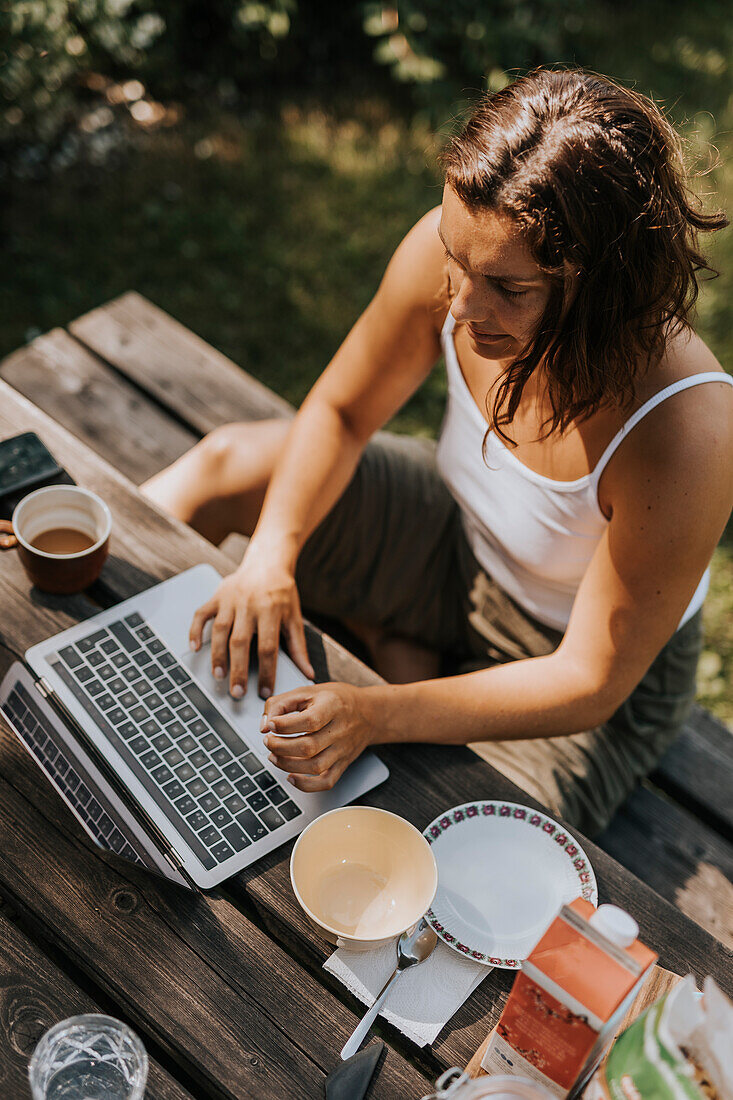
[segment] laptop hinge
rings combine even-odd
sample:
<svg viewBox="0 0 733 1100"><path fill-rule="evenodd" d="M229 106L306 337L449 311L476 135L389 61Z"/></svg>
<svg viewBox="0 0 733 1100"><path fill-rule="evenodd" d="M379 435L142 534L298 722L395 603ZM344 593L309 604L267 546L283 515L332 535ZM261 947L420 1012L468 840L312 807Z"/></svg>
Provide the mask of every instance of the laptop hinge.
<svg viewBox="0 0 733 1100"><path fill-rule="evenodd" d="M198 892L199 888L187 871L182 859L154 821L121 780L110 764L52 688L43 677L34 678L35 686L44 699L56 710L61 718L71 729L117 795L145 833L148 838L168 861L176 872L183 876L193 889Z"/></svg>

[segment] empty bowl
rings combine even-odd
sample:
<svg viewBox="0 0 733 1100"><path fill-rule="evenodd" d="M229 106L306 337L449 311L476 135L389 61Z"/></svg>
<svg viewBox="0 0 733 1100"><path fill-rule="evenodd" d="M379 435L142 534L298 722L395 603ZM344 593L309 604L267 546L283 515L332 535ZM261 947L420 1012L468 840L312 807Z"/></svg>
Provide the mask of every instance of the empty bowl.
<svg viewBox="0 0 733 1100"><path fill-rule="evenodd" d="M437 867L430 846L418 830L404 819L387 811L370 807L344 807L324 814L309 825L299 837L292 852L290 866L291 880L296 897L311 921L328 942L357 951L376 948L389 942L416 923L430 906L437 887Z"/></svg>

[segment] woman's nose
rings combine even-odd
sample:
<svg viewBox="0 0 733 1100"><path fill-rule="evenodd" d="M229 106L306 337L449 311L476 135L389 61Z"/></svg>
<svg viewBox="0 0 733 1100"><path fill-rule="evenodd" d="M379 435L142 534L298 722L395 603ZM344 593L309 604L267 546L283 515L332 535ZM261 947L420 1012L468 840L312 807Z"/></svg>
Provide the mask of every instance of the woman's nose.
<svg viewBox="0 0 733 1100"><path fill-rule="evenodd" d="M485 322L489 312L485 289L479 286L470 276L464 275L454 296L451 306L451 312L457 322Z"/></svg>

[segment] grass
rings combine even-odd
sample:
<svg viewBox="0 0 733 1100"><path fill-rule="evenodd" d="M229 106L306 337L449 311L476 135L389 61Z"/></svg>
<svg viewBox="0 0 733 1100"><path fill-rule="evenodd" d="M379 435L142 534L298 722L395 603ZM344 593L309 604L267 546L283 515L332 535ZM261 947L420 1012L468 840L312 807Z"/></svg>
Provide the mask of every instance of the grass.
<svg viewBox="0 0 733 1100"><path fill-rule="evenodd" d="M10 182L4 287L0 300L0 354L8 353L34 335L66 322L131 287L153 300L291 402L299 403L375 290L387 259L409 226L441 197L435 164L436 138L424 122L395 120L381 104L364 102L337 115L316 107L292 106L263 114L186 117L173 127L137 135L129 151L106 168L79 163L47 180ZM707 648L700 667L700 700L733 728L733 531L714 555L712 590L706 606ZM699 308L699 330L726 368L733 373L733 242L729 233L719 235L710 252L723 277L704 287ZM439 427L445 400L445 376L439 367L390 425L397 431L434 435ZM733 196L732 142L723 137L720 150L729 163L713 179L724 196Z"/></svg>

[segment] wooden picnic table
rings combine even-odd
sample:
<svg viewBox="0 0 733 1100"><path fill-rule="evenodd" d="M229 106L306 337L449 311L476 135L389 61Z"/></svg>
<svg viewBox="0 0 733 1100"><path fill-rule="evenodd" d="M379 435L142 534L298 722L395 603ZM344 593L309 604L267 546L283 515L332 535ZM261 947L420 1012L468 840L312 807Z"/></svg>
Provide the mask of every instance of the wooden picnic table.
<svg viewBox="0 0 733 1100"><path fill-rule="evenodd" d="M131 1023L151 1054L149 1098L306 1098L322 1096L323 1082L364 1008L322 966L330 950L309 926L292 893L288 877L289 843L208 894L185 891L95 848L11 733L0 731L0 1095L27 1098L26 1065L36 1040L54 1022L81 1011L104 1011ZM33 402L0 380L0 439L28 429L38 433L76 482L98 492L113 510L112 552L99 582L78 597L49 596L30 588L16 555L5 553L0 564L0 676L36 642L199 562L209 562L223 574L232 569L232 558L146 502L127 476L140 481L187 448L201 434L246 405L250 416L290 415L291 408L137 295L40 339L3 365L2 374L35 397ZM399 813L421 829L448 806L491 797L533 804L525 794L468 749L409 745L381 749L391 777L363 801ZM600 899L624 906L638 918L642 939L658 951L662 965L679 974L712 975L729 995L733 993L732 951L581 835L597 876ZM382 1021L377 1028L389 1047L368 1095L398 1100L421 1097L446 1066L466 1064L498 1017L513 979L513 973L494 969L429 1048L418 1048ZM376 675L330 638L309 627L309 649L318 678L370 683ZM36 395L57 419L37 408ZM190 384L195 369L201 372L198 388Z"/></svg>

